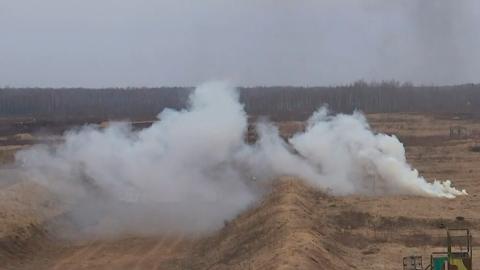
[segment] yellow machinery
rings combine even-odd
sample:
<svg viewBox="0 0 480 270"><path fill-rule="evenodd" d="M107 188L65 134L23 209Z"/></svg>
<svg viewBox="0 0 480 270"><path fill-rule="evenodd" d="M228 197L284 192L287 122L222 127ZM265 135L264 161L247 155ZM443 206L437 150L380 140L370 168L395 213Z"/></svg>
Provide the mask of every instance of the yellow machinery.
<svg viewBox="0 0 480 270"><path fill-rule="evenodd" d="M425 268L427 270L472 270L472 236L469 229L447 229L447 248L446 252L433 252L430 259L430 265ZM412 256L408 257L405 257L403 261L404 270L415 270L422 269L422 259L418 256Z"/></svg>

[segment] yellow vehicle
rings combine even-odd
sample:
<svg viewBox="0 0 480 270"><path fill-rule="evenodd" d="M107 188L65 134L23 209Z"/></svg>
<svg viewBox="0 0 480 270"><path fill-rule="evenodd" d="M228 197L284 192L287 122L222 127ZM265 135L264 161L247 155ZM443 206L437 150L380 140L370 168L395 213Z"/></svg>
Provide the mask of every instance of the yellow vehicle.
<svg viewBox="0 0 480 270"><path fill-rule="evenodd" d="M472 236L469 229L447 229L447 250L444 252L435 252L431 254L430 263L424 270L472 270ZM403 270L419 270L423 269L422 261L422 257L418 256L412 256L403 258Z"/></svg>

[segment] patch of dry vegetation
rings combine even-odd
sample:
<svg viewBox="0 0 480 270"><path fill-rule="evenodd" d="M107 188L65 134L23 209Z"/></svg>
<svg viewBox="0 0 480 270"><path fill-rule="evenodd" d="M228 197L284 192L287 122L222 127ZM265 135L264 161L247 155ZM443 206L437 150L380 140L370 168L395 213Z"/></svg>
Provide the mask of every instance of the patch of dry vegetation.
<svg viewBox="0 0 480 270"><path fill-rule="evenodd" d="M429 179L452 179L455 185L468 191L470 195L451 200L410 196L371 197L365 196L352 196L332 197L297 180L287 177L283 178L263 200L224 225L223 229L208 236L192 236L167 234L149 238L128 236L123 239L115 239L68 244L50 239L43 225L66 212L41 188L25 181L0 189L0 236L0 261L10 263L6 269L151 269L353 269L401 269L402 257L413 254L428 256L433 251L443 250L445 227L468 227L472 229L474 236L480 234L480 202L478 180L480 176L480 154L468 150L474 141L472 137L460 138L448 138L450 125L464 125L470 130L480 130L480 121L473 119L462 119L412 114L376 114L367 116L375 130L408 138L406 145L408 161ZM284 134L292 134L304 126L300 123L281 123L280 128ZM39 243L48 244L49 248L37 249ZM474 254L474 265L480 262ZM479 244L475 239L474 250ZM12 254L24 254L19 257Z"/></svg>

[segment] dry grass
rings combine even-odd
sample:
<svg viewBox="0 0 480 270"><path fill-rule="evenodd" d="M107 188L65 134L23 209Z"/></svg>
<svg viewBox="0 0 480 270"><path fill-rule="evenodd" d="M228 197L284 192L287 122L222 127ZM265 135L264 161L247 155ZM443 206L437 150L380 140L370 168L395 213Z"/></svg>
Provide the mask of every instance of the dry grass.
<svg viewBox="0 0 480 270"><path fill-rule="evenodd" d="M0 242L0 254L6 254L9 246L23 247L27 259L9 258L9 269L321 269L325 268L344 269L401 269L402 257L413 254L427 256L433 251L442 251L445 238L444 227L470 227L475 235L480 234L480 186L476 183L480 176L480 155L469 150L475 141L473 137L459 138L449 138L449 126L463 126L472 131L480 130L480 120L457 118L446 115L439 116L408 114L375 114L368 116L373 128L377 131L393 134L405 139L408 161L429 179L452 179L456 186L467 189L470 195L452 200L407 196L372 197L358 196L330 197L292 178L284 178L265 199L226 224L223 229L207 237L188 237L181 235L164 235L148 238L134 237L65 245L59 242L44 240L50 248L34 252L26 247L35 247L40 239L8 242ZM0 192L1 203L0 214L5 212L8 218L0 219L0 225L10 224L3 227L4 235L9 234L10 239L18 233L14 228L23 228L27 231L42 230L38 226L49 220L56 212L38 216L38 212L49 213L48 195L44 195L34 198L33 194L46 194L34 190L39 187L13 185L8 193ZM292 134L303 127L303 123L282 123L280 128L284 134ZM12 188L23 190L29 196L14 198ZM474 254L478 248L478 243L475 239ZM480 263L474 255L474 265Z"/></svg>

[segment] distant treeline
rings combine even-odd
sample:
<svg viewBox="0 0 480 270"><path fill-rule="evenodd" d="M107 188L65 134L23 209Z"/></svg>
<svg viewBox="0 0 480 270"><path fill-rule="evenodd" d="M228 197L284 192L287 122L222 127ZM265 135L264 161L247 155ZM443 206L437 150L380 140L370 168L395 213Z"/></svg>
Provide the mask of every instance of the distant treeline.
<svg viewBox="0 0 480 270"><path fill-rule="evenodd" d="M414 86L410 84L401 84L395 81L378 83L368 83L359 81L350 85L335 87L262 87L240 88L241 102L245 104L246 111L253 116L267 116L276 120L301 120L307 117L320 106L327 104L332 111L339 112L351 112L357 109L368 113L381 112L416 112L439 113L457 113L475 116L480 115L480 84L474 84L451 86ZM165 108L183 108L187 106L188 95L193 88L128 88L88 89L80 88L76 89L18 88L0 88L0 117L19 117L34 118L38 120L59 121L79 120L94 121L109 119L152 119Z"/></svg>

